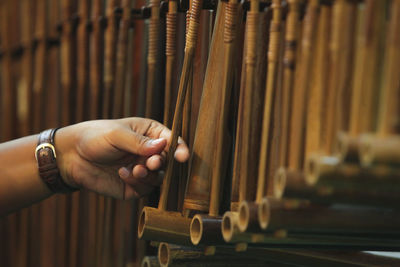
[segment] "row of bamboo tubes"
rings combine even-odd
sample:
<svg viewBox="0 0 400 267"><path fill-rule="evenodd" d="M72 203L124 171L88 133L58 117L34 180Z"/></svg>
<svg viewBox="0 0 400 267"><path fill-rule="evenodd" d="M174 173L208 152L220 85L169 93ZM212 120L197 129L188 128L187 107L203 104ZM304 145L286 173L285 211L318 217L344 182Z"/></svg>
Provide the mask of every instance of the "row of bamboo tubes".
<svg viewBox="0 0 400 267"><path fill-rule="evenodd" d="M399 174L400 150L398 106L400 79L396 72L400 64L400 1L356 0L218 1L136 1L122 0L90 1L8 0L0 3L0 47L1 137L2 141L37 132L46 128L66 125L88 119L144 116L159 120L171 128L173 133L162 188L147 198L128 202L114 200L83 191L67 196L57 196L0 220L0 255L0 260L8 266L231 266L278 264L306 266L318 264L360 266L393 266L398 260L359 252L365 250L399 250ZM179 135L185 138L192 153L188 164L178 164L172 159ZM339 251L315 252L315 248L335 249Z"/></svg>

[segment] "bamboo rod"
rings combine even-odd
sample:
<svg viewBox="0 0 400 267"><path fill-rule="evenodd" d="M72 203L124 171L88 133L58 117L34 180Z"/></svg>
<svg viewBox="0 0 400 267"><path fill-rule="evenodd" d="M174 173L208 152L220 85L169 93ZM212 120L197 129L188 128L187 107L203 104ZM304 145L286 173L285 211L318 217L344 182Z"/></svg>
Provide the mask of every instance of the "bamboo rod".
<svg viewBox="0 0 400 267"><path fill-rule="evenodd" d="M292 89L294 81L294 76L295 68L298 33L299 16L300 16L299 8L300 2L297 0L292 0L288 2L289 7L289 11L287 17L285 39L284 68L283 74L282 97L282 110L281 133L282 137L280 141L280 166L286 166L288 161L288 141L290 121L290 114L291 112L290 105L292 97Z"/></svg>
<svg viewBox="0 0 400 267"><path fill-rule="evenodd" d="M173 69L175 65L176 57L177 25L177 2L174 0L168 1L168 12L166 15L166 66L165 77L164 116L163 122L167 127L171 127L172 112L171 108L172 104L173 88L172 90L173 82Z"/></svg>
<svg viewBox="0 0 400 267"><path fill-rule="evenodd" d="M397 168L400 164L400 156L399 152L400 144L400 135L394 135L383 137L365 134L360 137L360 141L359 150L361 162L363 166L368 166L380 164L390 165Z"/></svg>
<svg viewBox="0 0 400 267"><path fill-rule="evenodd" d="M141 267L159 267L160 265L159 261L157 256L145 256L142 261L141 263Z"/></svg>
<svg viewBox="0 0 400 267"><path fill-rule="evenodd" d="M260 156L260 161L258 173L258 177L256 197L256 202L260 201L268 190L269 180L267 169L269 146L270 139L269 138L271 129L272 111L272 99L275 94L275 88L277 84L278 65L281 45L282 10L282 9L280 0L273 0L271 7L273 10L273 15L270 27L270 35L268 53L268 62L266 86L265 103L264 107L263 122Z"/></svg>

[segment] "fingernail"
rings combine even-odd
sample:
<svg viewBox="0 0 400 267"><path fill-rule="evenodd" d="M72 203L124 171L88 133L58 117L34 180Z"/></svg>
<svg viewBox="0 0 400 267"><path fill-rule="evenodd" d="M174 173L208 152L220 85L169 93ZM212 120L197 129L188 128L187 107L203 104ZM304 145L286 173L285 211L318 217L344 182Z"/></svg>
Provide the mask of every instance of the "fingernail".
<svg viewBox="0 0 400 267"><path fill-rule="evenodd" d="M151 146L155 146L161 143L162 141L163 143L164 138L157 138L159 139L154 139L149 141L149 145Z"/></svg>
<svg viewBox="0 0 400 267"><path fill-rule="evenodd" d="M141 168L137 175L139 178L143 178L147 176L148 175L148 171L144 168Z"/></svg>
<svg viewBox="0 0 400 267"><path fill-rule="evenodd" d="M129 177L130 173L127 169L128 168L123 167L119 169L119 173L120 177L125 179Z"/></svg>

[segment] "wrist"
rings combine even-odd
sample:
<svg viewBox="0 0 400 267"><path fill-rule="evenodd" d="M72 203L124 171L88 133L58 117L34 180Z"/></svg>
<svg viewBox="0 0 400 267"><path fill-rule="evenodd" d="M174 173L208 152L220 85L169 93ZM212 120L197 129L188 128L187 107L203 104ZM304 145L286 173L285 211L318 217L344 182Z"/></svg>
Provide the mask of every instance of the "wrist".
<svg viewBox="0 0 400 267"><path fill-rule="evenodd" d="M54 139L55 147L57 155L57 165L59 169L61 177L66 184L71 187L79 188L80 186L73 177L72 172L74 163L73 162L75 158L76 152L75 145L77 141L74 132L70 130L71 126L58 129Z"/></svg>

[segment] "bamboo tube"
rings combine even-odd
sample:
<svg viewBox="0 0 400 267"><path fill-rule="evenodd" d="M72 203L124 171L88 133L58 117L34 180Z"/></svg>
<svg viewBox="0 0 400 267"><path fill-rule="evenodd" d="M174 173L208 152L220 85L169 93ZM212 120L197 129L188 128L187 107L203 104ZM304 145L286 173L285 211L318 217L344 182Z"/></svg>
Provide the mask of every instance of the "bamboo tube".
<svg viewBox="0 0 400 267"><path fill-rule="evenodd" d="M305 158L307 158L313 153L320 153L322 146L322 141L324 133L323 120L326 111L325 109L324 100L326 95L326 91L329 69L328 47L330 34L331 8L330 6L321 4L320 10L315 48L316 48L313 67L313 72L308 101L306 118L307 122L305 142Z"/></svg>
<svg viewBox="0 0 400 267"><path fill-rule="evenodd" d="M389 212L376 208L366 208L338 207L328 207L311 204L310 202L301 200L281 199L266 197L261 204L263 213L266 220L260 221L260 225L263 230L270 231L274 231L284 229L292 233L304 233L306 234L317 233L356 234L366 235L373 234L384 237L390 234L398 234L400 218L395 211Z"/></svg>
<svg viewBox="0 0 400 267"><path fill-rule="evenodd" d="M158 52L157 51L159 39L159 34L160 20L159 16L160 8L160 0L150 0L151 13L151 17L149 21L148 31L149 29L148 38L148 44L147 67L147 77L146 100L146 109L145 116L150 118L153 114L152 113L153 100L155 81L156 70L157 56Z"/></svg>
<svg viewBox="0 0 400 267"><path fill-rule="evenodd" d="M183 208L185 212L192 210L196 210L208 212L209 208L209 200L211 168L213 165L213 153L215 145L215 138L210 138L210 133L214 132L217 121L217 115L220 109L220 97L222 80L218 71L223 65L223 59L224 53L219 52L223 49L223 25L225 9L223 8L225 3L220 1L217 11L208 61L203 87L203 90L195 134L192 156L190 160L190 173L189 173Z"/></svg>
<svg viewBox="0 0 400 267"><path fill-rule="evenodd" d="M251 240L252 234L245 232L241 233L238 227L239 214L236 212L229 212L229 211L224 214L222 221L221 228L222 235L225 241L229 243L247 243L251 242Z"/></svg>
<svg viewBox="0 0 400 267"><path fill-rule="evenodd" d="M164 117L163 121L165 126L170 127L172 123L171 122L172 117L171 114L172 112L171 107L173 88L173 69L175 65L176 56L177 22L177 2L174 0L168 1L168 12L166 15L166 69L165 78Z"/></svg>
<svg viewBox="0 0 400 267"><path fill-rule="evenodd" d="M295 82L293 89L291 108L290 131L288 135L288 165L290 169L296 170L300 170L303 168L304 148L304 140L306 116L305 108L307 105L307 100L309 93L309 87L311 75L312 61L316 31L319 8L319 0L308 1L308 3L303 25L303 31L302 35L298 68L296 69Z"/></svg>
<svg viewBox="0 0 400 267"><path fill-rule="evenodd" d="M383 70L383 76L380 87L380 94L378 110L377 129L377 133L382 136L388 134L400 132L398 126L400 121L399 118L399 112L395 109L399 104L398 100L399 90L399 78L395 71L400 65L400 54L398 48L400 44L399 34L400 30L400 5L398 1L393 1L391 7L391 18L389 22L387 33L386 48Z"/></svg>
<svg viewBox="0 0 400 267"><path fill-rule="evenodd" d="M359 150L361 162L363 166L369 166L379 164L391 165L397 168L400 164L400 156L399 152L400 144L400 135L394 135L383 137L376 136L365 134L360 137L360 143Z"/></svg>
<svg viewBox="0 0 400 267"><path fill-rule="evenodd" d="M141 267L159 267L160 265L159 261L157 256L145 256L142 261L141 263Z"/></svg>

